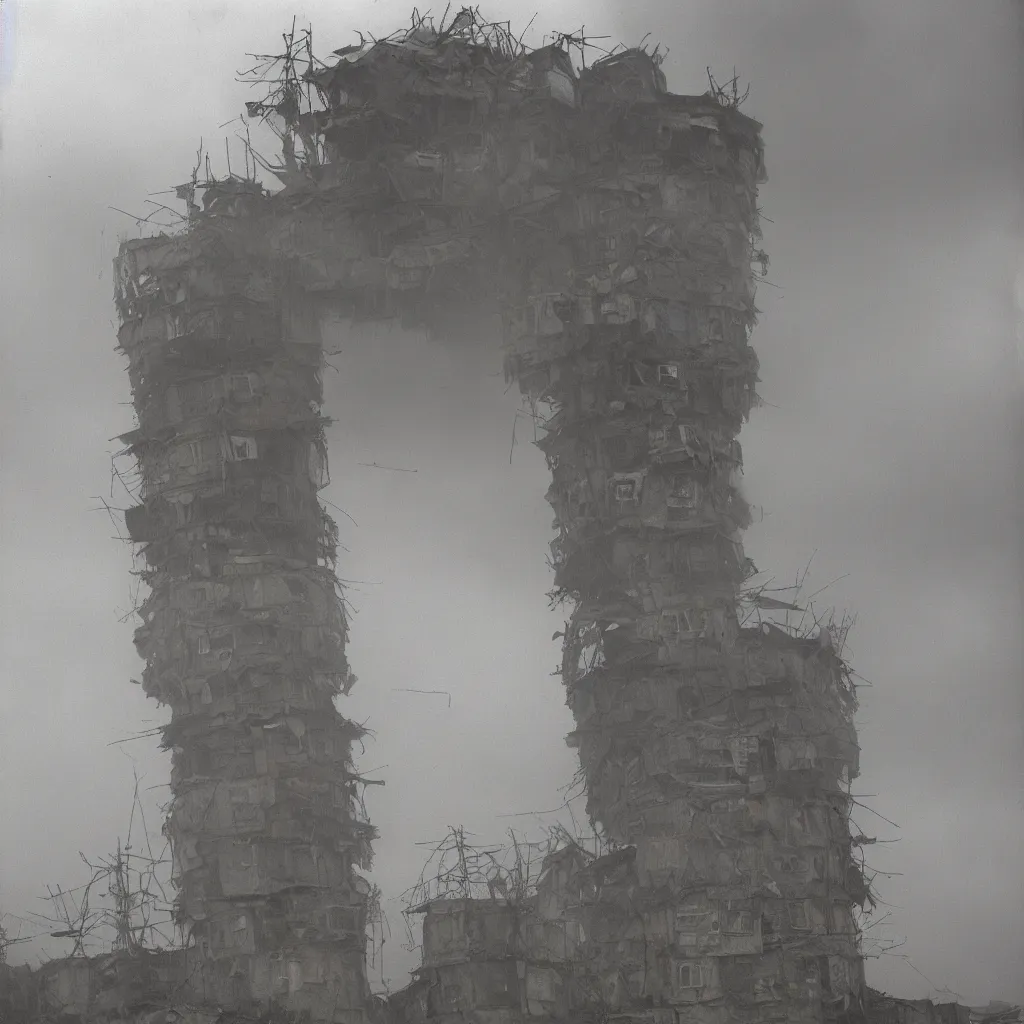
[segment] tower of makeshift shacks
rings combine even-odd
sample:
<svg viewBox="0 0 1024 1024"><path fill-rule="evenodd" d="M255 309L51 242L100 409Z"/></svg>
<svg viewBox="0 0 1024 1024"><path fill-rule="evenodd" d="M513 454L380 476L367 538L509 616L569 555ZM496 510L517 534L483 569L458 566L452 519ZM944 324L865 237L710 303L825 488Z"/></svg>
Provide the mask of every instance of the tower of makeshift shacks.
<svg viewBox="0 0 1024 1024"><path fill-rule="evenodd" d="M564 134L570 146L583 135L590 148L539 227L528 228L530 250L551 255L532 264L520 294L522 309L507 318L508 367L526 393L552 410L541 446L548 458L558 536L552 547L557 593L575 606L565 634L562 675L578 728L569 740L580 752L591 816L614 844L635 850L630 867L618 864L589 910L588 950L601 1000L622 1012L652 1004L674 1007L679 1019L710 1024L735 1020L815 1021L855 1013L864 978L853 909L867 894L851 847L849 782L857 770L853 687L828 633L808 640L769 623L741 629L737 613L740 586L752 570L738 539L749 512L738 486L742 460L736 436L754 401L757 361L748 339L755 318L753 276L757 184L764 179L758 125L714 99L668 96L654 63L633 56L603 64L581 82L584 119ZM617 84L635 88L628 108L615 101Z"/></svg>
<svg viewBox="0 0 1024 1024"><path fill-rule="evenodd" d="M570 58L573 37L529 52L506 30L465 9L440 30L419 19L408 32L339 50L329 66L311 59L301 75L292 47L273 93L248 111L277 125L284 141L283 189L270 196L246 181L211 183L185 235L127 244L119 261L122 346L129 355L140 428L129 441L141 460L145 502L128 517L133 539L145 544L152 590L139 640L148 692L171 705L174 805L169 822L184 916L199 937L197 960L215 990L322 1012L335 996L358 1007L362 896L349 867L367 856L368 828L352 812L348 747L357 730L334 711L333 696L347 685L344 620L334 593L332 525L315 498L324 479L317 309L437 328L453 307L501 311L507 370L543 415L558 538L552 547L557 593L572 603L562 666L592 817L616 852L583 868L569 885L583 931L565 970L570 998L557 1012L640 1015L704 1024L855 1018L864 978L852 908L867 895L850 840L848 783L857 771L853 686L827 634L806 640L772 624L742 629L736 608L750 568L738 538L750 515L738 487L741 456L736 436L755 399L757 361L748 339L753 323L757 185L765 179L760 128L718 89L697 98L668 94L657 53L626 49L578 71ZM422 1016L511 1009L515 1001L488 1008L465 991L450 1007L440 995L422 1003Z"/></svg>
<svg viewBox="0 0 1024 1024"><path fill-rule="evenodd" d="M127 355L139 428L122 438L139 460L142 502L126 514L130 537L143 548L149 594L135 642L147 663L141 685L173 712L163 738L172 753L172 806L165 826L172 848L180 924L191 934L190 988L199 995L228 1006L278 1004L292 1011L310 1010L314 1019L361 1021L369 992L365 976L365 904L369 886L351 868L368 862L371 828L356 812L349 746L361 731L336 711L333 698L353 682L345 658L346 624L334 574L337 529L317 499L327 475L321 404L322 351L315 309L289 282L287 269L268 257L266 208L258 191L229 183L209 188L186 234L125 243L115 264L121 348Z"/></svg>
<svg viewBox="0 0 1024 1024"><path fill-rule="evenodd" d="M629 867L618 861L588 910L588 964L601 1002L623 1012L654 1004L673 1008L680 1020L714 1024L735 1020L815 1021L855 1013L864 978L853 908L868 895L851 846L849 782L857 770L853 687L827 631L809 640L770 624L741 629L737 613L741 585L752 571L738 537L750 514L738 486L742 460L736 436L755 399L757 360L748 340L755 319L753 273L757 186L764 178L759 127L719 98L668 95L655 61L631 54L599 64L580 80L583 113L560 132L573 166L542 222L525 227L526 250L541 254L521 280L520 307L505 319L509 370L526 394L552 411L541 446L549 462L558 536L552 546L557 594L574 605L565 633L562 676L578 728L569 740L580 752L590 814L613 844L634 851Z"/></svg>

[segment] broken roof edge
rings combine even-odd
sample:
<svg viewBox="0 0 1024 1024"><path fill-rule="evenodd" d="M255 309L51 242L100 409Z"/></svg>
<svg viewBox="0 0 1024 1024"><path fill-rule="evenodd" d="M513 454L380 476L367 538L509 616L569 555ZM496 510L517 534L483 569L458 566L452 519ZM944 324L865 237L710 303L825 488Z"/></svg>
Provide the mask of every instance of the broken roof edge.
<svg viewBox="0 0 1024 1024"><path fill-rule="evenodd" d="M674 109L686 112L722 117L729 123L729 127L749 137L759 137L763 127L762 122L740 111L738 106L723 102L709 92L699 93L675 93L666 88L657 88L649 97L638 97L628 101L619 101L624 105ZM326 87L338 73L366 71L373 65L369 64L365 67L333 65L319 70L310 76L309 81L319 88ZM588 68L572 69L578 85L583 89L601 84L599 73L594 65ZM556 53L563 57L566 71L571 65L571 57L566 51L553 47L545 47L532 52L530 56L548 51ZM637 58L650 56L642 51L627 51L622 55ZM251 105L257 110L263 105L257 102ZM656 66L651 68L661 74ZM530 63L528 58L521 58Z"/></svg>
<svg viewBox="0 0 1024 1024"><path fill-rule="evenodd" d="M462 7L445 27L444 16L436 27L433 18L413 10L410 27L398 30L378 39L356 30L360 42L333 50L334 63L322 62L311 53L311 29L306 30L301 44L286 34L288 52L273 60L271 68L259 79L250 79L251 84L277 85L264 100L248 104L251 116L298 114L296 88L302 83L315 85L319 91L340 75L345 77L376 69L381 59L407 51L412 62L432 65L451 76L453 48L462 48L469 69L482 70L495 77L519 64L534 64L546 57L560 57L558 64L582 85L598 83L603 75L630 61L647 63L654 95L660 98L677 95L669 92L662 66L665 56L658 44L650 51L643 42L631 48L620 44L587 66L587 50L601 49L582 33L552 32L543 37L554 41L532 48L511 32L510 22L489 22L481 17L479 7ZM731 114L741 128L758 134L763 125L737 110L744 97L724 102L715 92L713 87L700 96L683 97L685 101L706 103ZM306 70L299 72L295 63L306 60ZM573 63L573 50L579 54L579 68ZM283 77L274 79L275 69L284 71Z"/></svg>
<svg viewBox="0 0 1024 1024"><path fill-rule="evenodd" d="M505 908L517 906L521 906L523 901L518 901L505 897L492 896L480 897L457 895L445 895L431 898L407 909L403 912L408 915L429 913L436 907L443 905L450 907L460 904L475 908Z"/></svg>
<svg viewBox="0 0 1024 1024"><path fill-rule="evenodd" d="M667 90L656 98L655 105L673 107L687 111L699 109L715 115L723 115L734 120L736 125L759 137L764 126L761 122L741 112L737 106L723 103L708 92L701 94L679 94Z"/></svg>

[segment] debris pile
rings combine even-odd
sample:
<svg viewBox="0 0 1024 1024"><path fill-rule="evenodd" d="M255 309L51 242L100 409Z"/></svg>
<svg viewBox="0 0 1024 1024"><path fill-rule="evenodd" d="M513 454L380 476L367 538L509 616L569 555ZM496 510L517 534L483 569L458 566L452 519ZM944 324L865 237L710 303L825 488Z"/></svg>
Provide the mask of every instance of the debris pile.
<svg viewBox="0 0 1024 1024"><path fill-rule="evenodd" d="M162 740L172 751L172 802L165 828L171 843L179 922L189 939L193 987L202 997L234 1007L274 1004L321 1019L363 1021L368 989L365 974L365 905L370 886L353 869L368 864L373 830L360 809L350 747L363 731L336 711L333 699L354 682L345 658L347 627L335 570L337 528L317 499L328 473L321 400L322 349L317 313L265 246L265 199L260 190L229 182L209 187L187 234L126 242L115 263L120 349L127 355L138 428L120 438L138 462L140 503L125 514L129 534L145 561L140 577L150 587L134 642L147 665L141 682L146 693L172 709Z"/></svg>

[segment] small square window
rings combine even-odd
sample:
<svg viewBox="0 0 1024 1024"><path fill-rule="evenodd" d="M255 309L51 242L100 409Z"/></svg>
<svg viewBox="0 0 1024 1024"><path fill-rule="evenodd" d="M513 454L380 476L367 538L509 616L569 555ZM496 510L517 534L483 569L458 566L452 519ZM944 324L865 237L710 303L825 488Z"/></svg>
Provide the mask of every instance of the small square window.
<svg viewBox="0 0 1024 1024"><path fill-rule="evenodd" d="M700 988L704 986L702 965L694 963L684 963L679 965L678 975L680 988Z"/></svg>
<svg viewBox="0 0 1024 1024"><path fill-rule="evenodd" d="M629 364L625 369L625 382L626 386L648 386L649 368L643 364L634 362Z"/></svg>
<svg viewBox="0 0 1024 1024"><path fill-rule="evenodd" d="M688 609L680 613L680 620L681 629L702 638L706 635L708 627L708 615L706 611L694 609Z"/></svg>
<svg viewBox="0 0 1024 1024"><path fill-rule="evenodd" d="M246 398L251 397L253 393L251 379L249 374L232 374L230 377L230 391L235 397Z"/></svg>
<svg viewBox="0 0 1024 1024"><path fill-rule="evenodd" d="M255 460L258 456L256 439L254 437L241 435L230 435L229 438L231 457L233 461Z"/></svg>
<svg viewBox="0 0 1024 1024"><path fill-rule="evenodd" d="M185 334L185 323L184 318L181 314L167 313L166 317L167 325L167 336L168 340L172 340L181 337Z"/></svg>
<svg viewBox="0 0 1024 1024"><path fill-rule="evenodd" d="M675 387L679 387L680 381L680 372L678 364L659 364L657 368L657 378L659 386Z"/></svg>
<svg viewBox="0 0 1024 1024"><path fill-rule="evenodd" d="M809 922L805 903L801 901L792 901L788 903L788 915L791 926L795 929L799 929L804 930L809 928Z"/></svg>
<svg viewBox="0 0 1024 1024"><path fill-rule="evenodd" d="M662 612L660 620L660 631L662 636L667 637L675 636L688 628L685 615L678 612Z"/></svg>
<svg viewBox="0 0 1024 1024"><path fill-rule="evenodd" d="M724 326L721 314L716 312L708 315L708 340L712 342L720 342L724 340Z"/></svg>
<svg viewBox="0 0 1024 1024"><path fill-rule="evenodd" d="M700 491L697 481L681 478L676 480L668 497L667 504L673 508L694 509L699 505Z"/></svg>

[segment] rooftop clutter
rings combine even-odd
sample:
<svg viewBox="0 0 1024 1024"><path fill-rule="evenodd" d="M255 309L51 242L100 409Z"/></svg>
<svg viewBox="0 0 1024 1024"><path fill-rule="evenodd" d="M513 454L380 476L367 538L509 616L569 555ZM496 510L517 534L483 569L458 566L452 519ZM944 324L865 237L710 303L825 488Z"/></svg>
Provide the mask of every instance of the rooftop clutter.
<svg viewBox="0 0 1024 1024"><path fill-rule="evenodd" d="M503 26L484 24L477 13L464 9L444 28L416 19L411 29L378 41L341 49L325 64L309 55L304 71L292 50L280 64L265 100L248 104L250 114L276 125L284 141L284 161L274 169L286 186L271 200L273 208L290 211L272 244L293 259L305 288L332 292L332 300L358 316L400 316L421 326L443 321L447 308L475 305L527 316L521 298L562 291L580 319L630 316L627 297L648 288L652 297L682 301L681 278L669 264L687 262L686 286L705 285L720 296L734 285L727 268L742 255L755 215L749 191L764 172L757 123L711 96L679 97L666 92L659 54L636 49L614 53L578 71L570 57L571 36L537 50L527 50ZM580 208L570 200L582 187L604 182L630 205L662 186L676 217L643 225L643 238L634 238L628 217L603 205ZM714 233L686 231L686 215L703 206L723 213ZM703 167L716 186L696 195L674 171ZM535 249L531 224L545 223L544 248ZM638 245L656 258L630 260ZM580 264L605 273L572 276ZM528 286L530 275L544 279L545 289ZM742 310L746 297L737 294L730 303Z"/></svg>

